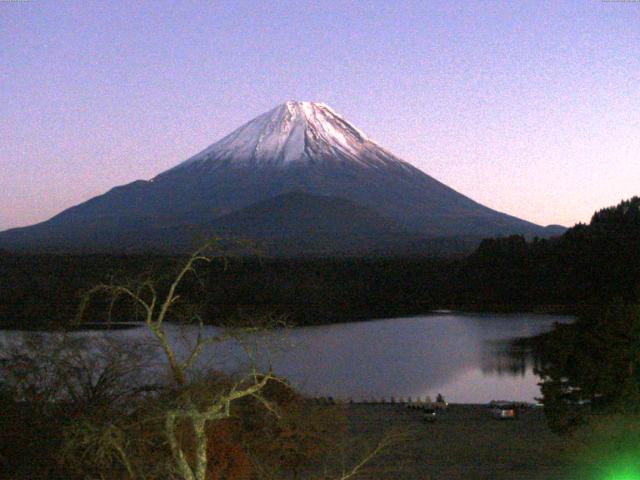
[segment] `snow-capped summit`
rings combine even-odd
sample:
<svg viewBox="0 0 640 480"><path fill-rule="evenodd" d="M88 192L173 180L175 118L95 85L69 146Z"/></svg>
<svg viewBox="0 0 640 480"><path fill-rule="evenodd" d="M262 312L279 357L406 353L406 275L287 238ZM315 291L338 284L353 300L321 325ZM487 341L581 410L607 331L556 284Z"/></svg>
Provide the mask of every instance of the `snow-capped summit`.
<svg viewBox="0 0 640 480"><path fill-rule="evenodd" d="M376 164L376 156L393 157L387 152L381 152L382 148L369 139L364 133L325 104L290 100L255 118L199 153L177 166L179 168L197 163L217 164L230 162L237 165L253 166L270 165L284 166L298 162L318 161L326 158L339 156L343 159L363 163ZM376 151L379 155L370 155ZM393 160L404 163L394 157Z"/></svg>

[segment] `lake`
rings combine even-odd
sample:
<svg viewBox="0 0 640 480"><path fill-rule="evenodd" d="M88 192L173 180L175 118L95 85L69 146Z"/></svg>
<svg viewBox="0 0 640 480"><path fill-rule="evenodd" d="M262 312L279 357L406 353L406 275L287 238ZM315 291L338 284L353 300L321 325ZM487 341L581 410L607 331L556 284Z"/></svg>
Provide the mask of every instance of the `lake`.
<svg viewBox="0 0 640 480"><path fill-rule="evenodd" d="M534 336L550 330L555 322L565 323L574 320L569 316L526 314L472 314L452 312L427 314L420 316L297 328L245 336L241 341L229 341L207 347L200 358L200 367L208 366L230 372L240 370L248 363L247 351L264 370L270 365L276 374L286 377L303 393L316 396L331 396L337 399L369 400L434 397L441 392L450 403L484 403L494 399L532 401L541 394L530 361L515 361L506 353L510 340ZM73 335L90 336L106 336L125 339L140 339L149 336L144 327L125 330L77 332ZM174 325L167 325L168 332L183 352L194 337L195 329L181 329ZM3 331L0 337L6 341L19 338L19 332ZM214 327L206 327L207 334L221 333Z"/></svg>

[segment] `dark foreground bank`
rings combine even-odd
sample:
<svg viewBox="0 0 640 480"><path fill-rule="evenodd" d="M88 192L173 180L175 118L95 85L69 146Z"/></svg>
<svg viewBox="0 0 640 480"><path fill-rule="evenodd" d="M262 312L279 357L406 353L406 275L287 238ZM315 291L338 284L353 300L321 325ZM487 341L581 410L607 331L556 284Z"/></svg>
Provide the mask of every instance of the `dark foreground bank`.
<svg viewBox="0 0 640 480"><path fill-rule="evenodd" d="M423 421L421 412L398 405L353 404L348 406L348 415L353 435L364 439L382 435L384 431L396 428L406 429L410 433L409 440L374 460L364 477L373 480L397 479L402 480L428 479L433 480L481 479L502 480L554 480L570 478L571 466L563 455L566 439L551 432L547 426L542 408L524 409L516 420L497 420L492 417L490 409L483 405L451 404L445 413L439 413L435 422L427 423Z"/></svg>

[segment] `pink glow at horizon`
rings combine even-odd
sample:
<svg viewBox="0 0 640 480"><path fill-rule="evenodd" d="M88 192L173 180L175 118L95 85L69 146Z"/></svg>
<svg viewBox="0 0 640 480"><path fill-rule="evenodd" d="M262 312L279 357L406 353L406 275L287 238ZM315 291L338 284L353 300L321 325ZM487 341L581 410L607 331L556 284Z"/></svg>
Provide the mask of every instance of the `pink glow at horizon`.
<svg viewBox="0 0 640 480"><path fill-rule="evenodd" d="M0 2L0 109L0 230L35 223L119 185L151 177L193 155L247 121L289 99L325 102L387 149L460 192L489 207L544 225L588 221L593 211L640 193L640 2L465 1L401 2L264 2L244 1L205 3L177 2Z"/></svg>

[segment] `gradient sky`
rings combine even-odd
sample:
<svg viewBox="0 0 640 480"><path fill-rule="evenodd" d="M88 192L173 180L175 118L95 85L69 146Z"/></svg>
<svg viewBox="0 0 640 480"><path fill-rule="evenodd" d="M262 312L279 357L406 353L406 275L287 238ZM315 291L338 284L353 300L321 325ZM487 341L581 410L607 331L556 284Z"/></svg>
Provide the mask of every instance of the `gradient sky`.
<svg viewBox="0 0 640 480"><path fill-rule="evenodd" d="M250 119L288 99L326 102L383 146L449 186L492 208L541 224L587 222L593 211L640 193L640 2L576 1L421 1L407 2L293 1L116 1L0 1L0 229L31 224L121 184L141 178L149 178L191 156Z"/></svg>

